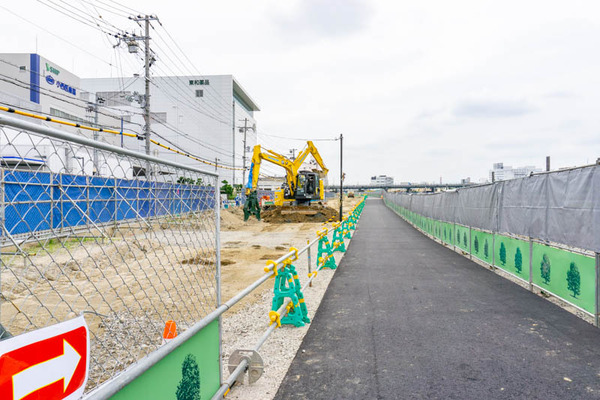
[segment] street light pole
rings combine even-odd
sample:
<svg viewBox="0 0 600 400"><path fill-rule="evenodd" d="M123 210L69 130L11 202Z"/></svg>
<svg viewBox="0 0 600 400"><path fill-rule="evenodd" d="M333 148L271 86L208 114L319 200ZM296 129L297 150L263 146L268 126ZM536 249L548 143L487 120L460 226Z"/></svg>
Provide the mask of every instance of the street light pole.
<svg viewBox="0 0 600 400"><path fill-rule="evenodd" d="M340 197L339 218L340 223L342 220L342 213L343 197L343 134L340 134Z"/></svg>

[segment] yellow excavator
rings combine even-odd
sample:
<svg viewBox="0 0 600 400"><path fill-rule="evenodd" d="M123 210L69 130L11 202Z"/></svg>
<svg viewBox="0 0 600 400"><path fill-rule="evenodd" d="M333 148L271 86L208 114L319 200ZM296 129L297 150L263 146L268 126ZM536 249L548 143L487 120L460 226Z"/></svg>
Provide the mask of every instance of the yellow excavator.
<svg viewBox="0 0 600 400"><path fill-rule="evenodd" d="M279 190L275 191L275 206L281 206L285 204L309 204L313 200L324 200L324 189L323 178L327 175L328 171L318 151L312 141L307 141L307 146L293 161L284 156L268 149L262 150L260 144L254 147L251 167L246 188L247 199L244 205L244 220L248 219L250 215L255 215L260 221L260 205L257 196L257 189L260 167L263 160L267 161L284 168L286 172L286 181ZM300 168L310 153L321 169L321 171L299 171Z"/></svg>

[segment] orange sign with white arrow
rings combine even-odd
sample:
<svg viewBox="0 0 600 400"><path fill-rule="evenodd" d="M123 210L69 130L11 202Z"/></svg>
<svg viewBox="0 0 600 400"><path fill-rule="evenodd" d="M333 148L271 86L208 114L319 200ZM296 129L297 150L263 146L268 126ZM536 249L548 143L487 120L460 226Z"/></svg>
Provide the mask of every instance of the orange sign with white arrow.
<svg viewBox="0 0 600 400"><path fill-rule="evenodd" d="M23 400L48 400L77 399L82 396L87 381L89 360L89 334L87 326L83 317L78 318L2 341L0 343L0 399Z"/></svg>

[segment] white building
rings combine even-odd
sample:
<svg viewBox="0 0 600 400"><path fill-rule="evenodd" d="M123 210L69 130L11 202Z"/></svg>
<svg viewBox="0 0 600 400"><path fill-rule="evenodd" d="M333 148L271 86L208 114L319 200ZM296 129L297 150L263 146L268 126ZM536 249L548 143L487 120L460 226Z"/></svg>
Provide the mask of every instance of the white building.
<svg viewBox="0 0 600 400"><path fill-rule="evenodd" d="M33 53L0 54L0 104L35 114L90 126L94 124L96 117L99 125L106 126L113 126L116 119L109 111L98 114L94 113L94 104L89 101L89 94L82 91L80 78L50 60ZM90 174L95 172L90 151L79 146L56 146L47 141L32 140L32 136L4 127L0 141L0 159L3 166L25 169L37 169L59 173ZM21 117L29 121L93 138L93 132L39 120ZM119 138L106 134L97 134L97 140L117 145ZM104 160L97 161L107 170L116 164L116 159ZM129 177L122 172L119 177ZM107 173L110 171L98 171L98 173ZM131 170L131 167L119 170Z"/></svg>
<svg viewBox="0 0 600 400"><path fill-rule="evenodd" d="M384 175L377 175L379 176L375 176L371 177L371 186L386 186L393 185L394 181L393 177L388 176Z"/></svg>
<svg viewBox="0 0 600 400"><path fill-rule="evenodd" d="M514 168L511 166L506 166L502 163L494 163L492 169L489 174L489 182L500 181L519 178L527 177L533 173L542 172L542 170L533 166L527 166Z"/></svg>
<svg viewBox="0 0 600 400"><path fill-rule="evenodd" d="M167 146L180 149L194 156L228 168L215 168L155 145L151 145L152 155L211 171L217 170L221 180L226 179L231 183L242 184L242 171L231 168L242 169L246 155L245 167L250 168L252 149L257 142L255 112L260 110L258 106L232 75L213 75L209 76L182 76L152 77L150 91L151 127L151 138ZM100 78L82 79L82 85L88 91L106 100L103 106L120 110L124 113L124 128L126 132L144 135L143 96L145 89L145 81L143 77L136 76L129 78ZM125 147L136 151L145 152L145 140L126 140Z"/></svg>

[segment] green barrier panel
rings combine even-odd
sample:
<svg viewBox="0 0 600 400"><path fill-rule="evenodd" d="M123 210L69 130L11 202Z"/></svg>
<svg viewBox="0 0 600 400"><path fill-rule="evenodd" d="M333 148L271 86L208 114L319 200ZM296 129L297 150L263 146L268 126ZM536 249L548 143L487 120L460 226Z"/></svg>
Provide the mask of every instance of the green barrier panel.
<svg viewBox="0 0 600 400"><path fill-rule="evenodd" d="M509 237L497 234L494 239L493 234L472 228L469 235L469 228L424 217L391 203L394 209L412 223L418 226L424 231L445 243L452 244L467 252L471 251L474 257L490 264L494 258L495 266L527 281L529 280L529 241ZM534 242L532 258L533 283L556 296L569 302L592 314L595 312L595 258Z"/></svg>
<svg viewBox="0 0 600 400"><path fill-rule="evenodd" d="M495 266L523 279L529 281L529 241L509 237L501 235L495 235Z"/></svg>
<svg viewBox="0 0 600 400"><path fill-rule="evenodd" d="M440 221L436 220L434 220L433 225L434 233L433 231L433 236L439 239L441 238L441 225Z"/></svg>
<svg viewBox="0 0 600 400"><path fill-rule="evenodd" d="M470 236L469 228L459 225L455 225L455 231L454 240L455 238L454 244L458 247L464 251L469 252Z"/></svg>
<svg viewBox="0 0 600 400"><path fill-rule="evenodd" d="M492 264L493 248L493 234L473 229L471 231L471 237L472 255L477 258L483 261Z"/></svg>
<svg viewBox="0 0 600 400"><path fill-rule="evenodd" d="M559 297L589 312L594 314L595 302L595 258L551 247L534 242L532 261L533 283Z"/></svg>
<svg viewBox="0 0 600 400"><path fill-rule="evenodd" d="M454 224L446 223L447 222L443 222L441 223L442 229L442 238L443 242L448 244L451 245L453 244L454 230Z"/></svg>
<svg viewBox="0 0 600 400"><path fill-rule="evenodd" d="M219 363L219 324L217 319L171 353L111 398L117 400L157 399L209 399L216 393L220 386Z"/></svg>

